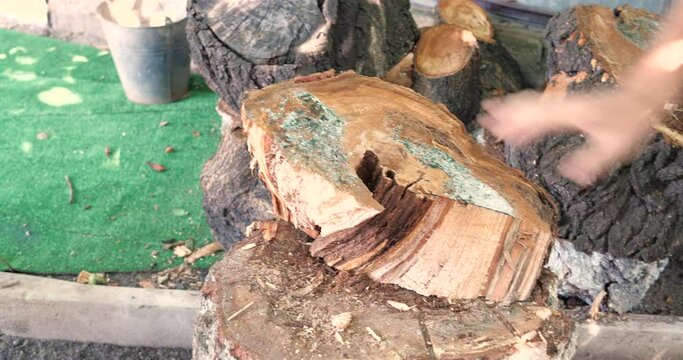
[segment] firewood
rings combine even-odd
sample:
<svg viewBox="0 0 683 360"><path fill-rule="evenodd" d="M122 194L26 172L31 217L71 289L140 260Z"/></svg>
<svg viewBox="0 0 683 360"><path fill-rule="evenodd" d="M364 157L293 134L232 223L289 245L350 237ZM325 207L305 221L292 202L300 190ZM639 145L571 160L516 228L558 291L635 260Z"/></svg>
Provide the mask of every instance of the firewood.
<svg viewBox="0 0 683 360"><path fill-rule="evenodd" d="M478 52L476 39L471 32L454 25L437 25L423 30L417 43L414 57L413 88L419 93L436 102L442 103L457 117L467 124L473 121L479 110L479 104L481 100L481 94L479 76L480 60Z"/></svg>
<svg viewBox="0 0 683 360"><path fill-rule="evenodd" d="M192 58L197 65L200 73L234 112L239 112L240 103L247 90L262 87L300 75L304 75L330 69L345 70L352 69L360 73L372 76L382 76L409 52L417 38L417 28L409 12L410 6L409 0L302 0L298 1L222 0L191 0L188 5L188 23L187 30Z"/></svg>
<svg viewBox="0 0 683 360"><path fill-rule="evenodd" d="M445 24L455 25L472 32L479 42L479 51L481 59L480 81L484 97L497 96L522 90L528 86L519 66L512 56L502 44L496 40L493 25L486 11L472 0L440 0L437 9L441 21Z"/></svg>
<svg viewBox="0 0 683 360"><path fill-rule="evenodd" d="M528 148L508 149L508 162L523 171L528 177L547 189L556 201L560 210L559 237L570 240L578 250L590 253L597 252L609 254L613 258L627 258L649 262L666 259L672 259L644 300L634 292L628 296L629 290L621 290L620 297L630 297L631 307L640 303L644 311L655 312L669 311L672 307L664 301L668 295L680 293L683 289L679 280L683 270L683 249L680 244L683 227L683 150L660 135L655 136L636 158L615 171L590 189L582 189L560 176L555 168L561 159L582 144L585 140L577 134L552 136L539 140ZM658 26L659 16L626 6L615 10L599 6L579 6L559 14L550 21L546 37L548 52L548 91L557 96L599 89L609 90L617 86L627 70L646 49ZM622 267L625 261L617 259L619 265L601 265Z"/></svg>
<svg viewBox="0 0 683 360"><path fill-rule="evenodd" d="M495 43L494 34L494 29L486 11L472 0L440 0L437 6L437 11L442 22L446 24L456 25L462 28L470 30L478 40L491 44Z"/></svg>
<svg viewBox="0 0 683 360"><path fill-rule="evenodd" d="M427 298L395 286L378 284L362 276L351 276L347 273L331 271L306 253L308 237L288 224L281 221L272 240L265 240L263 231L257 229L248 240L241 242L211 269L203 290L204 294L194 333L193 354L196 359L210 360L227 359L437 359L570 359L576 347L576 341L571 341L573 325L571 318L551 309L531 303L517 303L508 307L488 305L481 301L449 301L432 297ZM304 297L293 296L290 291L321 275L320 286ZM413 310L403 311L390 305L389 299ZM246 244L258 244L248 252L236 250Z"/></svg>
<svg viewBox="0 0 683 360"><path fill-rule="evenodd" d="M286 82L250 93L243 104L242 119L250 151L259 166L259 175L272 195L276 213L314 238L310 253L323 258L327 264L340 269L361 272L380 282L397 284L422 294L456 298L472 298L483 296L496 301L512 301L527 298L536 281L553 234L554 210L545 193L499 161L492 158L467 134L461 122L444 108L402 86L347 72L336 77L306 82Z"/></svg>

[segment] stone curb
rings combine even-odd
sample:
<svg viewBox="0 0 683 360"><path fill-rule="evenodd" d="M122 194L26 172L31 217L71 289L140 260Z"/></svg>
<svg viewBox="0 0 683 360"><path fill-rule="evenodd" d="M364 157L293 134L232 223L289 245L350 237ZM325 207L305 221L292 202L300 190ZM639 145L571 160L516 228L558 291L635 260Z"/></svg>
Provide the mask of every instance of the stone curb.
<svg viewBox="0 0 683 360"><path fill-rule="evenodd" d="M191 348L194 323L201 300L201 292L195 291L133 288L84 285L71 282L28 275L0 272L0 333L15 336L41 339L104 343L126 346L167 347L174 348Z"/></svg>

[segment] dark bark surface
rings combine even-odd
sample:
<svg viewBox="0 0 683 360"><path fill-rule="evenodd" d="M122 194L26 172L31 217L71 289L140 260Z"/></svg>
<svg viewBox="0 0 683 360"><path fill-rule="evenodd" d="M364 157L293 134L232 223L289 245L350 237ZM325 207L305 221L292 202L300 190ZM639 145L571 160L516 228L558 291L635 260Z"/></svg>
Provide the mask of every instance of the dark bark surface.
<svg viewBox="0 0 683 360"><path fill-rule="evenodd" d="M206 162L201 177L201 185L204 192L204 206L208 223L216 240L228 249L236 242L244 238L246 227L254 221L274 218L270 194L258 178L256 169L252 171L250 167L251 158L247 150L246 138L243 134L241 126L233 126L229 124L223 127L223 137L220 145L214 157Z"/></svg>
<svg viewBox="0 0 683 360"><path fill-rule="evenodd" d="M550 192L560 208L559 237L571 240L578 249L588 252L597 251L610 254L616 257L627 257L649 262L667 258L672 259L641 304L640 311L652 313L671 312L680 314L683 309L681 294L683 271L680 265L683 258L683 151L657 134L634 161L617 170L592 188L582 190L559 175L556 168L561 158L583 143L581 135L561 135L543 139L524 149L508 150L508 161ZM562 73L570 76L585 73L584 80L571 82L566 89L568 93L612 88L618 81L617 66L602 66L600 48L593 46L588 30L579 28L576 13L568 10L549 21L547 37L549 78ZM639 36L646 37L649 33L646 28ZM639 37L631 33L629 39Z"/></svg>
<svg viewBox="0 0 683 360"><path fill-rule="evenodd" d="M409 12L409 0L383 0L378 2L367 0L335 0L267 1L245 0L234 2L215 0L193 0L188 3L188 23L187 30L192 58L208 83L235 112L239 111L240 104L245 92L250 89L259 88L300 75L304 75L329 69L344 70L352 69L360 73L373 76L381 76L405 56L412 47L418 35L416 26Z"/></svg>
<svg viewBox="0 0 683 360"><path fill-rule="evenodd" d="M466 126L470 125L474 120L479 110L482 93L481 92L480 74L479 74L481 58L476 52L465 67L457 73L438 77L426 76L416 69L413 72L413 89L424 96L435 102L444 104L452 114L456 115Z"/></svg>
<svg viewBox="0 0 683 360"><path fill-rule="evenodd" d="M480 81L484 99L485 97L517 92L529 87L525 80L518 63L514 59L510 53L498 42L491 44L479 42L479 52L481 57Z"/></svg>

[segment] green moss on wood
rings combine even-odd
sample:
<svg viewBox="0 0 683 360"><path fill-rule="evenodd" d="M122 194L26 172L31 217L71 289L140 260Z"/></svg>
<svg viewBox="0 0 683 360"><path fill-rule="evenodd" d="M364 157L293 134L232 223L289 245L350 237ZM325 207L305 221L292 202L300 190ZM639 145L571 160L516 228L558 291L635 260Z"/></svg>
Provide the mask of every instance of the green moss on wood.
<svg viewBox="0 0 683 360"><path fill-rule="evenodd" d="M416 158L424 165L432 168L439 169L446 173L450 179L445 185L448 196L452 199L462 202L468 203L510 215L514 215L514 211L506 199L499 195L495 190L472 175L467 168L455 160L447 153L437 148L425 146L397 136L397 140L405 147L408 152Z"/></svg>
<svg viewBox="0 0 683 360"><path fill-rule="evenodd" d="M355 174L341 146L341 140L346 121L325 105L311 93L300 92L283 100L279 105L277 111L267 110L270 125L282 130L273 132L275 142L283 151L288 160L294 163L314 169L320 174L335 184L349 186L364 186ZM289 104L294 100L299 104ZM295 109L288 112L289 107Z"/></svg>

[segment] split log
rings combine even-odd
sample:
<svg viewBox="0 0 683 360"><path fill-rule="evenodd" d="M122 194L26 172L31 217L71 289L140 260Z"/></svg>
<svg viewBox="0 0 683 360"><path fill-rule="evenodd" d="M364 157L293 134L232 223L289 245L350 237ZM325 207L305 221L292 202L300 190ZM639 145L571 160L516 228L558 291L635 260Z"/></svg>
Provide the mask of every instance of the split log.
<svg viewBox="0 0 683 360"><path fill-rule="evenodd" d="M294 80L250 93L243 105L242 118L250 150L259 167L259 174L273 196L275 212L316 239L310 252L335 268L361 272L380 282L397 284L422 294L456 298L472 298L483 296L496 301L527 299L535 283L553 235L554 210L545 193L497 160L487 155L466 132L461 122L443 108L407 88L347 72L335 77Z"/></svg>
<svg viewBox="0 0 683 360"><path fill-rule="evenodd" d="M526 175L548 190L560 207L559 236L569 240L581 251L604 253L617 260L613 266L621 271L624 261L619 262L618 257L648 262L670 259L669 263L644 299L635 292L630 295L639 305L635 310L659 313L663 312L683 314L683 303L679 300L683 289L680 279L683 274L683 247L681 241L683 230L683 150L660 136L654 137L642 153L630 163L618 169L592 189L581 189L560 176L556 169L559 160L583 143L581 135L560 135L546 138L525 149L508 149L508 159L510 164L521 169ZM558 15L549 22L547 35L549 82L548 90L557 93L572 93L595 89L609 89L618 84L628 66L638 58L657 28L658 16L625 6L614 10L598 6L579 6ZM620 297L629 297L626 288ZM627 310L634 306L617 306Z"/></svg>
<svg viewBox="0 0 683 360"><path fill-rule="evenodd" d="M528 87L520 68L512 56L500 42L496 41L493 25L486 11L472 0L442 0L438 2L437 11L441 20L444 24L455 25L472 32L479 42L479 51L481 58L480 80L484 97L495 96L516 92Z"/></svg>
<svg viewBox="0 0 683 360"><path fill-rule="evenodd" d="M223 122L222 129L223 135L222 140L215 155L205 163L201 176L201 186L204 193L203 202L207 220L212 232L214 239L220 242L228 250L234 243L243 239L246 227L253 222L259 220L266 220L274 218L272 211L270 194L256 175L256 170L250 170L250 164L251 158L247 149L246 137L242 132L241 122L230 115L231 111L223 101L219 100L216 109L221 116Z"/></svg>
<svg viewBox="0 0 683 360"><path fill-rule="evenodd" d="M454 25L439 25L434 27L423 29L416 47L414 58L413 87L417 92L434 101L444 104L452 113L467 124L473 121L479 111L479 104L481 100L481 94L479 76L480 60L477 49L477 41L471 32Z"/></svg>
<svg viewBox="0 0 683 360"><path fill-rule="evenodd" d="M409 11L410 5L409 0L303 0L299 1L221 0L191 0L188 6L188 21L187 30L192 58L206 81L237 114L245 92L250 89L259 88L300 75L331 69L343 70L352 69L363 74L374 76L382 76L411 50L417 37L417 29Z"/></svg>
<svg viewBox="0 0 683 360"><path fill-rule="evenodd" d="M203 289L204 296L196 324L193 345L193 358L205 360L232 359L442 359L570 359L575 348L571 341L573 326L571 319L542 305L533 303L518 303L511 306L488 306L480 300L458 301L423 297L392 285L382 285L364 277L330 269L307 255L309 237L284 222L255 223L255 231L249 238L239 243L210 271Z"/></svg>

